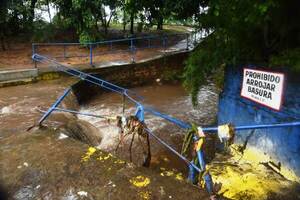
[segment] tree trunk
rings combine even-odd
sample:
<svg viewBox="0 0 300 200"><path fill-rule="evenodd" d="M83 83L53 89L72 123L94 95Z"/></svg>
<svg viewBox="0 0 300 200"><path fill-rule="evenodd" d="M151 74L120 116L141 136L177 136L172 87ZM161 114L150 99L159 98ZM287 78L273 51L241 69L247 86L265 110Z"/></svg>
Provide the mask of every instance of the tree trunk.
<svg viewBox="0 0 300 200"><path fill-rule="evenodd" d="M52 23L52 19L51 15L50 8L49 0L46 0L47 5L47 9L49 18L49 22Z"/></svg>
<svg viewBox="0 0 300 200"><path fill-rule="evenodd" d="M110 16L108 20L107 22L106 20L105 29L105 33L107 36L108 30L108 28L110 25L111 20L113 15L114 15L114 11L113 10L110 14Z"/></svg>
<svg viewBox="0 0 300 200"><path fill-rule="evenodd" d="M2 32L1 31L0 36L1 46L3 51L5 51L6 50L4 37L4 33Z"/></svg>
<svg viewBox="0 0 300 200"><path fill-rule="evenodd" d="M98 20L95 16L95 22L94 26L97 31L99 31L98 22Z"/></svg>
<svg viewBox="0 0 300 200"><path fill-rule="evenodd" d="M126 23L127 25L126 20L126 13L124 8L123 11L123 32L127 31L126 30Z"/></svg>
<svg viewBox="0 0 300 200"><path fill-rule="evenodd" d="M30 25L32 25L34 18L34 12L35 6L37 2L37 0L31 0L30 8L29 13L30 13L29 16L28 20L29 20Z"/></svg>
<svg viewBox="0 0 300 200"><path fill-rule="evenodd" d="M108 32L108 28L106 24L104 27L105 34L106 36Z"/></svg>
<svg viewBox="0 0 300 200"><path fill-rule="evenodd" d="M130 21L131 21L130 29L130 33L133 34L134 34L134 13L131 13Z"/></svg>
<svg viewBox="0 0 300 200"><path fill-rule="evenodd" d="M157 27L157 30L163 30L163 17L161 16L159 16Z"/></svg>

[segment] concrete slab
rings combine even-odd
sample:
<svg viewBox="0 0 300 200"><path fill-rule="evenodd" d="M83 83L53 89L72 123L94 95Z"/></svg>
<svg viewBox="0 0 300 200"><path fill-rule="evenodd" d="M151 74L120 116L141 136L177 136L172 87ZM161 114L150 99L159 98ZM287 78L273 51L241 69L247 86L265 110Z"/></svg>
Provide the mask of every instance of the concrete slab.
<svg viewBox="0 0 300 200"><path fill-rule="evenodd" d="M4 82L14 80L27 79L34 78L38 76L38 70L36 69L22 69L20 70L12 70L0 71L0 82Z"/></svg>

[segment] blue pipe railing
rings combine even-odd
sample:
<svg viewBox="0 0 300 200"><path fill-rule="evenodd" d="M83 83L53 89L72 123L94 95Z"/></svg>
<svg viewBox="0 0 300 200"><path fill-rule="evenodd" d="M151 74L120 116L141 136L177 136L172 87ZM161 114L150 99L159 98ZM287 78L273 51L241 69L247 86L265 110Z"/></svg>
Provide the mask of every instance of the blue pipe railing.
<svg viewBox="0 0 300 200"><path fill-rule="evenodd" d="M186 50L189 46L194 37L192 36L197 34L196 32L192 32L188 34L171 34L159 36L149 36L129 38L109 40L96 42L92 42L80 43L76 42L70 43L32 43L32 55L39 53L39 47L62 47L62 55L56 56L51 57L58 58L72 58L89 57L89 63L92 67L94 64L94 57L97 56L109 53L116 53L122 51L126 52L127 51L131 53L131 61L135 63L135 54L137 50L145 49L150 48L162 48L166 51L167 44L173 44L169 41L176 37L178 43L178 36L182 40L186 39ZM83 46L88 48L88 52L86 54L74 55L66 53L69 46ZM124 49L113 48L113 45L117 45L123 42L128 42L128 47ZM109 49L101 52L96 52L96 48L101 45L109 45ZM35 61L35 67L37 67L37 63ZM139 43L143 43L140 46Z"/></svg>

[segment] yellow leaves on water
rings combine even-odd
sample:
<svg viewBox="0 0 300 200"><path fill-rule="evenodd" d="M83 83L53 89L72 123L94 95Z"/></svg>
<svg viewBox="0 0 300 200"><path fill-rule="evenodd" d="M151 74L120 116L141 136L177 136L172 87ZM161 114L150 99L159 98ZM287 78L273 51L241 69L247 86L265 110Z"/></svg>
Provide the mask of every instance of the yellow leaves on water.
<svg viewBox="0 0 300 200"><path fill-rule="evenodd" d="M87 152L86 153L82 158L81 161L84 162L88 161L92 155L96 152L96 148L92 147L89 147Z"/></svg>
<svg viewBox="0 0 300 200"><path fill-rule="evenodd" d="M177 173L176 170L172 169L174 170L169 170L169 171L164 168L160 168L161 171L163 171L159 174L164 177L165 176L169 177L173 177L177 180L181 181L183 180L183 176L182 173Z"/></svg>
<svg viewBox="0 0 300 200"><path fill-rule="evenodd" d="M82 156L81 161L82 162L86 162L90 160L93 154L95 160L103 162L110 159L112 160L114 164L125 164L125 161L119 159L115 157L110 153L105 153L99 150L97 152L97 149L93 147L89 147L86 153Z"/></svg>
<svg viewBox="0 0 300 200"><path fill-rule="evenodd" d="M118 159L115 161L114 160L114 164L125 164L125 161Z"/></svg>
<svg viewBox="0 0 300 200"><path fill-rule="evenodd" d="M147 191L140 191L138 194L141 199L145 200L149 200L151 196L151 192Z"/></svg>
<svg viewBox="0 0 300 200"><path fill-rule="evenodd" d="M177 175L176 173L175 179L180 180L178 181L183 181L183 178L182 173L178 173Z"/></svg>
<svg viewBox="0 0 300 200"><path fill-rule="evenodd" d="M150 179L147 177L145 177L140 175L138 176L133 178L128 181L136 187L140 188L148 186L150 183Z"/></svg>
<svg viewBox="0 0 300 200"><path fill-rule="evenodd" d="M110 153L105 156L101 156L101 155L95 159L98 159L96 160L104 161L108 159L113 157L114 156ZM102 154L102 153L101 152L101 154Z"/></svg>

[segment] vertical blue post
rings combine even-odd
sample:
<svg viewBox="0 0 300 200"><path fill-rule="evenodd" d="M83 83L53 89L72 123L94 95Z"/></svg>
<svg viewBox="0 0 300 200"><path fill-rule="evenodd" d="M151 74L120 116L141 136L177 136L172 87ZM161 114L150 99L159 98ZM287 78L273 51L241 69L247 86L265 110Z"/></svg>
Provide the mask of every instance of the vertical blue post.
<svg viewBox="0 0 300 200"><path fill-rule="evenodd" d="M192 164L189 164L188 168L189 167L188 179L189 181L190 182L195 185L196 185L198 181L197 178L197 174L198 174L196 170ZM193 161L191 162L194 164L195 164Z"/></svg>
<svg viewBox="0 0 300 200"><path fill-rule="evenodd" d="M151 47L150 38L148 38L148 48L150 48Z"/></svg>
<svg viewBox="0 0 300 200"><path fill-rule="evenodd" d="M47 118L52 112L63 100L68 94L71 90L71 88L69 88L65 90L63 94L63 95L60 96L57 100L48 110L42 117L39 121L38 124L41 125L43 121L47 119Z"/></svg>
<svg viewBox="0 0 300 200"><path fill-rule="evenodd" d="M36 48L34 42L32 45L32 54L33 56L36 52ZM33 60L34 64L34 67L37 68L37 64L36 60Z"/></svg>
<svg viewBox="0 0 300 200"><path fill-rule="evenodd" d="M133 48L133 39L131 37L130 44L130 49L132 52Z"/></svg>
<svg viewBox="0 0 300 200"><path fill-rule="evenodd" d="M214 194L213 193L213 182L210 174L208 173L210 172L206 172L206 163L205 163L203 151L200 149L201 150L197 151L197 154L200 167L200 170L205 173L204 176L205 185L207 190L210 195Z"/></svg>
<svg viewBox="0 0 300 200"><path fill-rule="evenodd" d="M132 55L131 58L131 62L134 63L135 63L135 55L133 54L135 54L134 50L133 39L131 38L130 42L131 42L130 46L130 50Z"/></svg>
<svg viewBox="0 0 300 200"><path fill-rule="evenodd" d="M92 44L89 44L90 50L90 64L92 67L93 63L93 53Z"/></svg>

